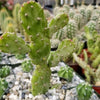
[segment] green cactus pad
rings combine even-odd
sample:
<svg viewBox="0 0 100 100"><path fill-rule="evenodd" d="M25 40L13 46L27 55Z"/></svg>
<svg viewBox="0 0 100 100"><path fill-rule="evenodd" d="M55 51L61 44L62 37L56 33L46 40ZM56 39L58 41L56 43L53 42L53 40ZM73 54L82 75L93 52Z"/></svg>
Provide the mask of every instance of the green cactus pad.
<svg viewBox="0 0 100 100"><path fill-rule="evenodd" d="M48 30L47 25L47 21L44 14L43 10L39 4L33 1L29 1L28 3L24 3L22 8L21 9L20 16L21 14L22 25L24 28L27 34L31 35L35 38L37 38L37 34L42 34L48 37L49 37L49 34L47 30Z"/></svg>
<svg viewBox="0 0 100 100"><path fill-rule="evenodd" d="M73 69L68 66L64 67L61 67L59 71L58 70L58 75L59 77L67 79L67 81L70 81L68 82L72 81L73 75Z"/></svg>
<svg viewBox="0 0 100 100"><path fill-rule="evenodd" d="M70 60L71 56L72 58L72 53L76 51L75 46L76 46L74 42L75 41L68 40L70 39L66 39L64 40L60 43L56 52L56 55L57 53L60 57L61 62L62 61L66 61Z"/></svg>
<svg viewBox="0 0 100 100"><path fill-rule="evenodd" d="M25 53L29 52L30 48L26 45L25 44L24 40L18 37L14 34L8 33L3 34L0 38L0 49L2 52L14 54L27 54Z"/></svg>
<svg viewBox="0 0 100 100"><path fill-rule="evenodd" d="M32 94L35 96L41 94L43 94L48 91L48 90L50 86L50 80L51 72L49 67L45 66L37 66L34 72L33 71L32 85Z"/></svg>
<svg viewBox="0 0 100 100"><path fill-rule="evenodd" d="M42 37L41 38L34 40L33 44L32 42L30 46L31 50L29 54L30 58L31 58L33 63L37 65L40 64L40 65L45 63L45 65L50 52L50 40L48 38Z"/></svg>
<svg viewBox="0 0 100 100"><path fill-rule="evenodd" d="M76 46L74 42L75 41L68 40L70 39L66 39L64 40L59 44L58 49L54 52L51 53L48 59L48 63L49 67L51 67L56 66L59 62L60 61L68 62L72 57L73 52L76 52Z"/></svg>
<svg viewBox="0 0 100 100"><path fill-rule="evenodd" d="M67 15L65 14L60 14L58 15L54 18L53 18L49 24L50 32L50 36L52 36L52 34L56 32L60 29L64 27L66 24L67 26L67 24L69 20ZM57 24L58 23L60 24Z"/></svg>

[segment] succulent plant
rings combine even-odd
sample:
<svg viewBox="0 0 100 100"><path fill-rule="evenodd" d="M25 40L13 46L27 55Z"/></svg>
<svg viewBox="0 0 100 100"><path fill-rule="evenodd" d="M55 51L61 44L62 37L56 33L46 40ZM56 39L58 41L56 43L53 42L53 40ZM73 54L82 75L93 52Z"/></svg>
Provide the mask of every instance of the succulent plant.
<svg viewBox="0 0 100 100"><path fill-rule="evenodd" d="M66 29L66 25L65 27L61 29L54 34L53 33L52 39L57 39L61 41L62 41L62 40L67 38Z"/></svg>
<svg viewBox="0 0 100 100"><path fill-rule="evenodd" d="M2 97L5 91L8 87L8 83L3 79L0 78L0 99Z"/></svg>
<svg viewBox="0 0 100 100"><path fill-rule="evenodd" d="M86 8L85 7L81 7L79 11L82 16L83 21L82 19L82 24L83 26L87 23L88 17L87 19Z"/></svg>
<svg viewBox="0 0 100 100"><path fill-rule="evenodd" d="M3 66L0 70L0 77L3 78L9 75L10 74L10 70L9 66Z"/></svg>
<svg viewBox="0 0 100 100"><path fill-rule="evenodd" d="M13 15L15 23L16 29L17 27L17 32L20 31L20 25L19 16L19 12L21 8L21 6L18 2L14 7L13 11Z"/></svg>
<svg viewBox="0 0 100 100"><path fill-rule="evenodd" d="M78 30L78 26L76 22L74 21L76 20L69 20L66 30L68 30L66 32L67 36L69 39L73 39L76 35Z"/></svg>
<svg viewBox="0 0 100 100"><path fill-rule="evenodd" d="M69 14L69 18L72 19L73 19L74 15L75 15L75 11L71 9L70 8Z"/></svg>
<svg viewBox="0 0 100 100"><path fill-rule="evenodd" d="M88 27L90 32L91 33L96 30L97 30L96 27L96 22L91 20L87 23L86 27Z"/></svg>
<svg viewBox="0 0 100 100"><path fill-rule="evenodd" d="M52 39L50 40L51 44L51 48L57 48L60 43L60 40L56 39Z"/></svg>
<svg viewBox="0 0 100 100"><path fill-rule="evenodd" d="M24 55L17 54L14 56L18 59L20 59L20 60L25 58L26 57L24 53Z"/></svg>
<svg viewBox="0 0 100 100"><path fill-rule="evenodd" d="M96 22L98 21L99 15L100 14L95 14L94 16L94 13L91 17L91 21L92 20Z"/></svg>
<svg viewBox="0 0 100 100"><path fill-rule="evenodd" d="M98 68L94 68L90 67L90 65L86 62L84 61L80 58L74 53L73 56L75 60L80 66L80 67L84 69L84 73L86 77L86 79L89 83L94 84L96 84L99 80L100 82L100 77L98 77L98 76L100 72L100 65L98 65Z"/></svg>
<svg viewBox="0 0 100 100"><path fill-rule="evenodd" d="M33 70L33 65L31 61L32 60L27 60L22 63L22 68L24 72L31 72L29 71Z"/></svg>
<svg viewBox="0 0 100 100"><path fill-rule="evenodd" d="M9 17L7 17L4 22L3 30L4 28L3 32L6 32L6 29L9 24L13 24L13 28L14 27L14 23L13 18ZM14 30L15 30L15 29L14 28ZM14 32L14 31L13 30L13 32Z"/></svg>
<svg viewBox="0 0 100 100"><path fill-rule="evenodd" d="M61 67L59 71L58 72L58 76L62 78L64 78L68 81L70 81L68 82L72 81L73 75L73 69L68 66L64 66L66 67Z"/></svg>
<svg viewBox="0 0 100 100"><path fill-rule="evenodd" d="M3 32L4 28L3 30L4 25L4 22L5 20L9 15L6 9L5 8L2 8L1 12L0 10L0 25Z"/></svg>
<svg viewBox="0 0 100 100"><path fill-rule="evenodd" d="M85 83L81 83L77 86L76 91L77 89L78 99L79 100L90 100L92 93L92 86L90 84L83 82Z"/></svg>
<svg viewBox="0 0 100 100"><path fill-rule="evenodd" d="M36 68L33 74L32 81L32 91L33 95L36 95L45 93L49 89L50 85L50 76L51 74L49 62L46 62L49 60L47 60L50 54L50 48L51 50L50 42L50 38L53 34L54 33L65 26L68 22L68 17L66 14L62 14L58 15L54 18L51 21L48 26L43 10L39 4L33 1L28 1L28 2L23 4L21 9L20 16L21 14L22 25L25 30L25 31L29 36L31 40L31 43L27 45L23 39L16 36L16 34L6 33L2 36L1 35L0 42L0 50L3 52L14 54L24 54L29 53L29 55L33 63L36 64ZM66 45L68 43L68 44L72 41L66 41L65 40ZM59 49L62 48L61 46ZM60 24L55 24L58 23ZM58 63L60 60L59 58L59 60ZM65 48L66 50L66 47ZM64 55L65 57L65 54ZM69 55L68 56L69 58Z"/></svg>
<svg viewBox="0 0 100 100"><path fill-rule="evenodd" d="M75 20L78 25L78 27L79 31L82 27L82 15L79 13L77 13L75 14L73 19Z"/></svg>
<svg viewBox="0 0 100 100"><path fill-rule="evenodd" d="M6 32L15 32L15 28L13 24L11 23L9 23L6 28L5 31Z"/></svg>

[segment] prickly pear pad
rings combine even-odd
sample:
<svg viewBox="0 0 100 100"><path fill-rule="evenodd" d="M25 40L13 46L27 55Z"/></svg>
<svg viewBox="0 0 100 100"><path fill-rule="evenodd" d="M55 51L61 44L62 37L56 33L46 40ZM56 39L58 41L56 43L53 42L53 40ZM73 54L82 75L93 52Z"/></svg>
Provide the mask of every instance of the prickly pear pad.
<svg viewBox="0 0 100 100"><path fill-rule="evenodd" d="M51 37L52 35L52 34L56 32L60 29L64 27L66 24L67 26L68 20L69 20L67 15L65 14L60 14L58 15L54 18L53 18L49 24L50 34Z"/></svg>
<svg viewBox="0 0 100 100"><path fill-rule="evenodd" d="M28 3L24 3L22 8L21 9L20 16L21 14L22 25L24 28L27 34L31 35L35 38L37 38L37 34L42 34L46 36L48 35L49 37L49 35L50 34L46 33L48 28L47 27L47 21L44 14L43 10L39 4L33 1L29 1Z"/></svg>
<svg viewBox="0 0 100 100"><path fill-rule="evenodd" d="M42 38L37 39L33 42L32 42L30 46L31 50L29 54L30 58L31 58L33 63L37 65L40 64L38 65L44 64L42 65L47 64L47 59L49 55L50 51L50 40L49 39L45 37L40 37Z"/></svg>
<svg viewBox="0 0 100 100"><path fill-rule="evenodd" d="M14 54L25 54L30 51L30 49L25 43L23 39L18 37L17 36L16 34L6 33L4 34L0 37L0 49L2 52Z"/></svg>
<svg viewBox="0 0 100 100"><path fill-rule="evenodd" d="M39 94L43 94L48 91L48 90L50 86L50 81L51 71L49 67L45 66L41 66L37 65L35 70L33 74L32 81L32 94L35 96Z"/></svg>

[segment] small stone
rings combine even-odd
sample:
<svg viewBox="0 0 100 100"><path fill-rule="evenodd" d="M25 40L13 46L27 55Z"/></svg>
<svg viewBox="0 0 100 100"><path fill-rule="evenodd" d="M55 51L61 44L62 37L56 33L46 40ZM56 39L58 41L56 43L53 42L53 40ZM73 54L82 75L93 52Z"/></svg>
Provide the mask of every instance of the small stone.
<svg viewBox="0 0 100 100"><path fill-rule="evenodd" d="M19 85L19 82L17 81L16 80L15 85Z"/></svg>
<svg viewBox="0 0 100 100"><path fill-rule="evenodd" d="M29 98L33 98L33 95L31 94L29 94Z"/></svg>

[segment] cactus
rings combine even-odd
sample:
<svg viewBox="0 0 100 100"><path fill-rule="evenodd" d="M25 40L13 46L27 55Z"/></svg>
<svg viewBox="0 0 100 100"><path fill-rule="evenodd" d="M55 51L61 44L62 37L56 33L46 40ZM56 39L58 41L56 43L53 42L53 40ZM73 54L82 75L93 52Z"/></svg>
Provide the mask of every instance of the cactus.
<svg viewBox="0 0 100 100"><path fill-rule="evenodd" d="M82 16L83 21L82 19L82 24L83 26L87 23L88 17L87 19L86 9L83 7L81 7L79 11Z"/></svg>
<svg viewBox="0 0 100 100"><path fill-rule="evenodd" d="M94 16L94 13L91 17L91 21L92 20L96 22L98 22L99 14L95 14Z"/></svg>
<svg viewBox="0 0 100 100"><path fill-rule="evenodd" d="M50 77L51 73L49 64L48 64L47 60L50 54L51 45L50 44L50 36L57 31L65 26L68 22L68 16L65 14L61 14L52 19L48 26L47 21L44 14L43 10L39 4L33 1L28 1L28 2L23 4L21 9L20 16L23 28L25 29L25 31L29 36L31 40L31 42L30 44L26 44L23 39L20 38L15 35L17 34L5 33L2 37L1 35L0 42L0 49L2 52L18 54L24 55L23 54L29 53L29 55L32 61L32 63L36 64L36 68L33 74L32 81L32 94L35 95L42 94L48 91L48 90L50 86ZM56 26L56 23L60 23L58 24ZM67 42L66 40L65 42Z"/></svg>
<svg viewBox="0 0 100 100"><path fill-rule="evenodd" d="M75 15L75 11L71 9L70 8L69 14L69 18L72 19L73 19L74 15Z"/></svg>
<svg viewBox="0 0 100 100"><path fill-rule="evenodd" d="M50 35L51 37L53 33L58 32L55 30L58 30L62 28L66 25L67 22L68 24L68 16L65 15L67 14L58 14L54 19L53 18L49 24L50 31ZM58 24L55 23L60 23Z"/></svg>
<svg viewBox="0 0 100 100"><path fill-rule="evenodd" d="M60 61L68 62L72 57L72 53L75 52L76 52L77 48L76 49L76 44L74 43L75 42L68 39L66 39L62 41L59 45L57 50L53 52L51 52L49 56L48 61L47 61L49 66L56 66L59 62Z"/></svg>
<svg viewBox="0 0 100 100"><path fill-rule="evenodd" d="M7 17L4 22L3 30L4 28L3 32L7 32L5 31L8 25L9 24L13 24L13 28L14 27L14 23L12 18L11 17ZM14 28L13 30L15 30Z"/></svg>
<svg viewBox="0 0 100 100"><path fill-rule="evenodd" d="M89 28L90 33L92 33L95 29L96 31L96 22L91 20L91 21L88 22L86 26Z"/></svg>
<svg viewBox="0 0 100 100"><path fill-rule="evenodd" d="M79 31L82 27L82 15L79 13L78 13L74 15L74 19L78 25L78 26Z"/></svg>
<svg viewBox="0 0 100 100"><path fill-rule="evenodd" d="M2 31L5 30L3 28L4 26L4 22L5 20L9 15L5 8L3 8L0 12L0 23Z"/></svg>
<svg viewBox="0 0 100 100"><path fill-rule="evenodd" d="M26 72L31 72L29 71L33 70L33 66L31 60L27 60L23 62L21 68L22 66L23 71Z"/></svg>
<svg viewBox="0 0 100 100"><path fill-rule="evenodd" d="M0 78L0 99L2 97L5 91L8 87L8 83L3 79Z"/></svg>
<svg viewBox="0 0 100 100"><path fill-rule="evenodd" d="M10 74L10 70L9 66L3 66L0 70L0 77L3 78L9 75Z"/></svg>
<svg viewBox="0 0 100 100"><path fill-rule="evenodd" d="M47 10L45 8L44 13L46 18L50 18L51 17L51 13Z"/></svg>
<svg viewBox="0 0 100 100"><path fill-rule="evenodd" d="M20 23L19 18L19 14L18 14L21 8L21 6L18 2L14 7L13 11L13 15L15 23L16 29L17 27L17 32L20 31Z"/></svg>
<svg viewBox="0 0 100 100"><path fill-rule="evenodd" d="M24 40L20 39L22 38L17 37L17 35L9 33L7 33L3 35L0 37L0 50L3 52L14 54L25 54L30 51L30 50L29 46L25 44ZM16 45L15 46L15 44L16 44ZM13 48L13 49L12 50L12 48Z"/></svg>
<svg viewBox="0 0 100 100"><path fill-rule="evenodd" d="M91 17L93 9L93 6L89 5L86 10L87 20L89 21Z"/></svg>
<svg viewBox="0 0 100 100"><path fill-rule="evenodd" d="M57 48L60 43L61 42L57 39L52 39L50 40L51 44L51 48Z"/></svg>
<svg viewBox="0 0 100 100"><path fill-rule="evenodd" d="M11 23L9 23L6 28L5 31L6 32L13 32L11 33L15 32L15 28L13 24Z"/></svg>
<svg viewBox="0 0 100 100"><path fill-rule="evenodd" d="M70 39L73 39L76 35L78 29L78 25L77 24L74 20L69 20L66 30L67 30L66 33L67 33L67 37Z"/></svg>
<svg viewBox="0 0 100 100"><path fill-rule="evenodd" d="M58 76L62 78L64 78L68 81L70 81L68 82L72 81L73 75L73 69L68 66L64 67L61 67L59 71L58 72Z"/></svg>
<svg viewBox="0 0 100 100"><path fill-rule="evenodd" d="M85 73L86 79L89 83L94 84L96 84L99 79L100 81L100 77L98 77L98 76L100 72L100 65L97 65L99 66L95 68L94 66L94 68L90 67L90 65L86 62L84 61L80 58L74 53L73 52L73 56L75 60L80 66L81 67L83 68ZM98 63L97 61L96 63ZM100 64L100 63L99 62L99 64Z"/></svg>
<svg viewBox="0 0 100 100"><path fill-rule="evenodd" d="M83 82L85 83L81 83L77 86L76 91L77 89L78 100L90 100L90 99L92 95L92 86L90 84Z"/></svg>
<svg viewBox="0 0 100 100"><path fill-rule="evenodd" d="M65 27L56 32L52 37L52 39L57 39L61 41L62 41L62 40L67 38L66 29L66 25Z"/></svg>
<svg viewBox="0 0 100 100"><path fill-rule="evenodd" d="M16 54L15 57L20 60L25 58L26 57L25 53L24 55Z"/></svg>

